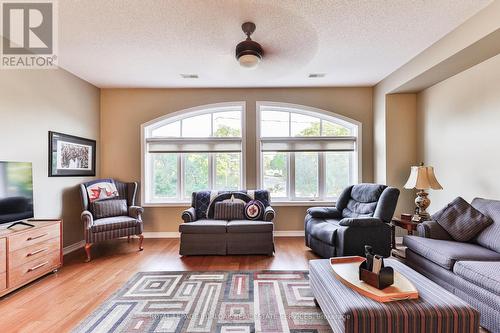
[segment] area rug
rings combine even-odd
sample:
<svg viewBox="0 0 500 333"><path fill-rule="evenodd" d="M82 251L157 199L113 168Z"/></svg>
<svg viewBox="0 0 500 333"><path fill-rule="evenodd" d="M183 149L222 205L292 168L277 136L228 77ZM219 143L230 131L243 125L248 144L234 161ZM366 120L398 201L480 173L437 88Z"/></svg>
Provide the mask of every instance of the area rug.
<svg viewBox="0 0 500 333"><path fill-rule="evenodd" d="M219 332L223 333L276 332L332 332L320 309L315 305L309 282L308 271L243 271L241 272L141 272L137 274L78 326L73 332Z"/></svg>

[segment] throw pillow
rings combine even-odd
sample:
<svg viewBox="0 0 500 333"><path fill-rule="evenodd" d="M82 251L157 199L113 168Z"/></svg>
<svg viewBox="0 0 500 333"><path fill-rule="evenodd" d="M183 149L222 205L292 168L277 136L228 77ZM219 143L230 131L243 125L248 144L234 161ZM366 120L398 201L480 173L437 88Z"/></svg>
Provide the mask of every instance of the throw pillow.
<svg viewBox="0 0 500 333"><path fill-rule="evenodd" d="M115 183L111 181L100 181L102 182L97 182L87 186L87 191L90 202L114 198L119 196Z"/></svg>
<svg viewBox="0 0 500 333"><path fill-rule="evenodd" d="M458 197L431 217L447 231L454 240L464 242L471 240L484 229L493 223L491 219L477 210L461 197Z"/></svg>
<svg viewBox="0 0 500 333"><path fill-rule="evenodd" d="M246 219L251 220L261 220L265 210L264 206L261 201L257 200L251 200L245 205L245 209L244 211Z"/></svg>
<svg viewBox="0 0 500 333"><path fill-rule="evenodd" d="M219 220L240 220L244 219L244 203L240 202L216 202L215 204L214 219Z"/></svg>
<svg viewBox="0 0 500 333"><path fill-rule="evenodd" d="M98 219L107 217L118 216L128 216L128 212L127 201L124 199L113 199L109 200L97 201L91 203L92 211L94 219Z"/></svg>

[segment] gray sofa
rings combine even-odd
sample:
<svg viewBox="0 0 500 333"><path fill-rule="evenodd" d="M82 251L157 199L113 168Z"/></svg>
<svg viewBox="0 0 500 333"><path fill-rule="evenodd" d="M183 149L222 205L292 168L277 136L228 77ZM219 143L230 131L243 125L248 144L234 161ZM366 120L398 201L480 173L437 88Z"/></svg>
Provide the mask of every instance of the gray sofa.
<svg viewBox="0 0 500 333"><path fill-rule="evenodd" d="M364 256L364 245L371 245L375 253L388 257L391 250L391 229L389 225L394 213L399 195L399 189L376 184L360 184L347 187L340 195L335 207L315 207L308 209L305 219L305 244L319 255L325 258L339 256L360 255Z"/></svg>
<svg viewBox="0 0 500 333"><path fill-rule="evenodd" d="M193 193L191 207L182 213L183 223L179 226L180 238L180 255L238 255L257 254L273 256L274 250L274 240L273 236L275 212L271 206L269 192L265 190L240 190L238 191L199 191ZM259 200L264 206L262 220L214 220L214 207L216 202L227 200L234 197L245 202L252 200Z"/></svg>
<svg viewBox="0 0 500 333"><path fill-rule="evenodd" d="M485 215L490 217L494 222L471 241L466 243L454 241L450 235L435 221L425 221L417 227L418 236L404 236L403 243L407 246L406 255L406 263L411 267L461 298L477 309L481 314L481 326L493 332L500 332L500 201L475 198L471 205Z"/></svg>

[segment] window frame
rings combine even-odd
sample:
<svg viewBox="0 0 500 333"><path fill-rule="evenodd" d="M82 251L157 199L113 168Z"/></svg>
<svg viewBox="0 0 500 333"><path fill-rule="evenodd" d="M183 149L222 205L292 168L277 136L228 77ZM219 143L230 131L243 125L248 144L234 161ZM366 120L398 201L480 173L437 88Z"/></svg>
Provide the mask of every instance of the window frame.
<svg viewBox="0 0 500 333"><path fill-rule="evenodd" d="M278 109L282 108L284 112L296 113L321 119L347 127L352 128L355 139L355 148L353 154L352 163L352 184L358 184L362 178L362 123L358 121L342 115L337 114L333 112L303 105L287 103L267 101L256 101L256 160L257 182L262 189L264 185L263 161L261 147L261 118L262 108L269 107ZM326 197L325 180L326 182L326 172L325 168L326 164L325 152L318 152L318 198L306 198L296 197L295 188L295 169L295 152L287 152L287 181L288 197L273 197L273 202L279 205L286 206L290 205L303 204L307 205L320 203L331 204L333 199L334 203L337 198ZM289 132L290 138L295 138L291 136L291 123L289 123Z"/></svg>
<svg viewBox="0 0 500 333"><path fill-rule="evenodd" d="M211 114L224 111L223 108L239 108L241 112L241 151L240 170L241 174L239 187L243 189L246 182L246 101L236 101L234 102L228 102L208 104L193 107L173 112L141 124L141 199L141 206L146 207L185 207L192 203L190 199L179 200L177 199L160 202L148 201L147 189L153 184L152 179L153 174L150 169L153 166L149 163L146 140L150 137L153 130L163 126L168 123L172 123L184 119L205 114ZM180 153L177 157L178 162L177 169L180 174L179 179L181 180L177 185L177 190L182 199L183 194L184 175L182 174L185 155ZM212 187L215 182L215 156L216 152L208 153L209 159L209 186ZM182 140L182 136L175 138ZM213 127L213 120L210 126ZM180 135L182 135L182 127ZM211 133L213 132L211 127Z"/></svg>

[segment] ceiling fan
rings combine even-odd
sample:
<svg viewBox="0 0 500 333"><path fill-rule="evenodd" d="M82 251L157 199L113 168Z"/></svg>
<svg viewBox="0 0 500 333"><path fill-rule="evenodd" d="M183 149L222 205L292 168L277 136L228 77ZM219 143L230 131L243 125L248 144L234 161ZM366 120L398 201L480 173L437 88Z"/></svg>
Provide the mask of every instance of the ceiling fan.
<svg viewBox="0 0 500 333"><path fill-rule="evenodd" d="M243 41L238 44L235 51L236 58L241 66L249 69L256 68L262 59L264 52L260 44L252 40L250 36L256 30L256 25L252 22L244 22L241 27L243 31L247 36L246 40Z"/></svg>

